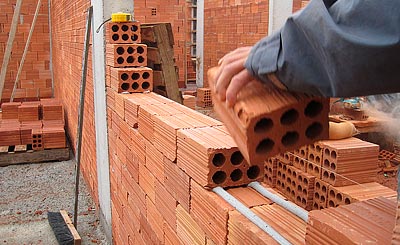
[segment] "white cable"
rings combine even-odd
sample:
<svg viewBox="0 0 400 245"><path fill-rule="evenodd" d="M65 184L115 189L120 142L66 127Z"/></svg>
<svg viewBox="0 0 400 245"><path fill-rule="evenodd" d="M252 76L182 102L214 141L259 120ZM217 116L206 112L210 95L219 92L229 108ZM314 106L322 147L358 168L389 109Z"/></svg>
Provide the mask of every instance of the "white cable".
<svg viewBox="0 0 400 245"><path fill-rule="evenodd" d="M275 203L281 206L287 210L294 214L306 222L308 221L308 212L300 207L291 202L284 199L275 194L272 193L265 188L259 183L257 182L251 182L251 183L247 185L254 189L265 197L269 199Z"/></svg>
<svg viewBox="0 0 400 245"><path fill-rule="evenodd" d="M247 207L230 194L220 187L216 187L212 190L225 200L253 223L269 235L276 241L280 244L287 245L292 244L287 240L279 233L270 226L252 211Z"/></svg>

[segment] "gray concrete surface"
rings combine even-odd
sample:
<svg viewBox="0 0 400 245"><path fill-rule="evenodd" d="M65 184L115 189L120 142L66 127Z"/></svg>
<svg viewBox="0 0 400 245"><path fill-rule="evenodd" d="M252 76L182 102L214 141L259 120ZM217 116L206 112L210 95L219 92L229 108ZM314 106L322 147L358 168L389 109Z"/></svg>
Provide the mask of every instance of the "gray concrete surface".
<svg viewBox="0 0 400 245"><path fill-rule="evenodd" d="M53 211L66 210L70 213L73 213L74 199L74 161L70 161L15 165L4 167L0 167L0 244L57 244L56 239L47 219L47 211ZM88 189L82 177L80 182L79 211L77 230L82 238L82 244L108 244L97 214L95 205L88 191Z"/></svg>

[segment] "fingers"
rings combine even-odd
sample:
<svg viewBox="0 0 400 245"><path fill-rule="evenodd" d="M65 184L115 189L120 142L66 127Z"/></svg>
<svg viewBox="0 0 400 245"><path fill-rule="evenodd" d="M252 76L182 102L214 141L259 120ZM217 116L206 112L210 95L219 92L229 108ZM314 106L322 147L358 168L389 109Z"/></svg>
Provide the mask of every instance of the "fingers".
<svg viewBox="0 0 400 245"><path fill-rule="evenodd" d="M229 85L231 81L232 77L241 72L244 68L243 64L243 60L237 60L233 62L224 66L225 67L221 67L219 74L217 74L216 81L216 91L222 101L226 100L226 92Z"/></svg>
<svg viewBox="0 0 400 245"><path fill-rule="evenodd" d="M227 87L226 94L226 102L228 106L228 107L232 107L236 102L237 98L237 95L242 88L249 83L252 79L252 77L249 72L245 69L244 69L232 78L228 88Z"/></svg>

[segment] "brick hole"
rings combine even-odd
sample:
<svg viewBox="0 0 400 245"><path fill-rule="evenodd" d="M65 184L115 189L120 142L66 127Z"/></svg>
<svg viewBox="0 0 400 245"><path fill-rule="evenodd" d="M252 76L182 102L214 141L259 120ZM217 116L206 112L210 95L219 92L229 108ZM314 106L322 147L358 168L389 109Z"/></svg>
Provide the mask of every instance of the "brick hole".
<svg viewBox="0 0 400 245"><path fill-rule="evenodd" d="M134 48L132 47L128 47L127 50L128 55L129 54L133 54L134 52Z"/></svg>
<svg viewBox="0 0 400 245"><path fill-rule="evenodd" d="M346 197L344 201L344 202L346 205L351 203L350 199Z"/></svg>
<svg viewBox="0 0 400 245"><path fill-rule="evenodd" d="M268 180L271 184L272 182L272 178L270 177L268 177Z"/></svg>
<svg viewBox="0 0 400 245"><path fill-rule="evenodd" d="M301 198L302 197L298 196L297 195L296 200L298 203L301 203Z"/></svg>
<svg viewBox="0 0 400 245"><path fill-rule="evenodd" d="M331 155L330 154L330 151L327 147L324 151L324 155L327 156Z"/></svg>
<svg viewBox="0 0 400 245"><path fill-rule="evenodd" d="M127 91L128 90L130 86L129 83L122 83L121 85L121 89L125 91Z"/></svg>
<svg viewBox="0 0 400 245"><path fill-rule="evenodd" d="M122 25L121 30L125 32L129 30L129 27L126 25Z"/></svg>
<svg viewBox="0 0 400 245"><path fill-rule="evenodd" d="M264 133L271 129L273 126L273 121L271 119L267 118L261 118L256 124L254 128L254 132L257 133Z"/></svg>
<svg viewBox="0 0 400 245"><path fill-rule="evenodd" d="M125 34L122 35L122 40L126 41L129 40L129 35Z"/></svg>
<svg viewBox="0 0 400 245"><path fill-rule="evenodd" d="M135 35L131 36L131 40L134 42L136 42L138 39L138 35L137 34L133 34Z"/></svg>
<svg viewBox="0 0 400 245"><path fill-rule="evenodd" d="M293 198L295 197L295 193L293 189L290 193Z"/></svg>
<svg viewBox="0 0 400 245"><path fill-rule="evenodd" d="M319 163L320 161L320 157L318 156L314 159L316 160L314 161Z"/></svg>
<svg viewBox="0 0 400 245"><path fill-rule="evenodd" d="M276 185L281 186L281 182L278 178L277 183L278 184Z"/></svg>
<svg viewBox="0 0 400 245"><path fill-rule="evenodd" d="M310 139L314 139L319 136L322 132L323 131L323 127L321 123L317 122L315 122L309 126L308 127L306 130L306 137Z"/></svg>
<svg viewBox="0 0 400 245"><path fill-rule="evenodd" d="M239 165L243 162L244 158L240 151L236 151L231 155L230 160L230 162L234 165ZM272 172L272 169L271 170Z"/></svg>
<svg viewBox="0 0 400 245"><path fill-rule="evenodd" d="M326 201L326 197L323 195L320 196L320 201L323 203L327 202Z"/></svg>
<svg viewBox="0 0 400 245"><path fill-rule="evenodd" d="M138 47L137 48L137 53L142 54L143 54L145 50L144 49L144 48L140 46Z"/></svg>
<svg viewBox="0 0 400 245"><path fill-rule="evenodd" d="M329 178L329 173L326 171L323 172L323 177L325 178Z"/></svg>
<svg viewBox="0 0 400 245"><path fill-rule="evenodd" d="M300 174L298 177L299 182L303 182L303 178Z"/></svg>
<svg viewBox="0 0 400 245"><path fill-rule="evenodd" d="M148 89L150 87L150 83L148 82L143 82L142 85L143 90L144 89Z"/></svg>
<svg viewBox="0 0 400 245"><path fill-rule="evenodd" d="M282 174L281 171L279 171L278 170L277 175L280 179Z"/></svg>
<svg viewBox="0 0 400 245"><path fill-rule="evenodd" d="M330 155L333 159L336 159L337 155L336 151L333 150Z"/></svg>
<svg viewBox="0 0 400 245"><path fill-rule="evenodd" d="M272 174L272 168L268 167L268 172Z"/></svg>
<svg viewBox="0 0 400 245"><path fill-rule="evenodd" d="M306 200L307 199L303 198L302 197L301 202L303 205L306 205Z"/></svg>
<svg viewBox="0 0 400 245"><path fill-rule="evenodd" d="M36 148L38 146L35 144L33 144L33 148Z"/></svg>
<svg viewBox="0 0 400 245"><path fill-rule="evenodd" d="M292 181L290 177L287 177L286 181L287 181L290 185Z"/></svg>
<svg viewBox="0 0 400 245"><path fill-rule="evenodd" d="M327 188L324 184L322 187L322 190L325 194L327 192Z"/></svg>
<svg viewBox="0 0 400 245"><path fill-rule="evenodd" d="M292 124L297 121L298 117L299 117L299 113L294 109L290 109L283 114L280 119L281 124L285 125L289 125Z"/></svg>
<svg viewBox="0 0 400 245"><path fill-rule="evenodd" d="M336 164L332 162L330 165L330 167L332 170L336 170Z"/></svg>
<svg viewBox="0 0 400 245"><path fill-rule="evenodd" d="M231 180L235 182L240 180L240 178L241 180L243 176L243 172L239 169L235 169L230 175Z"/></svg>
<svg viewBox="0 0 400 245"><path fill-rule="evenodd" d="M282 173L282 179L285 180L286 180L286 174L284 173Z"/></svg>
<svg viewBox="0 0 400 245"><path fill-rule="evenodd" d="M291 183L291 184L294 188L296 186L296 182L293 180Z"/></svg>
<svg viewBox="0 0 400 245"><path fill-rule="evenodd" d="M308 194L307 189L303 189L302 193L303 191L303 195L307 196Z"/></svg>
<svg viewBox="0 0 400 245"><path fill-rule="evenodd" d="M308 185L308 180L309 179L305 178L304 177L303 182L305 185Z"/></svg>
<svg viewBox="0 0 400 245"><path fill-rule="evenodd" d="M297 185L297 188L298 192L302 192L302 187L299 185Z"/></svg>
<svg viewBox="0 0 400 245"><path fill-rule="evenodd" d="M132 89L137 90L139 87L139 83L135 82L133 83L132 84Z"/></svg>
<svg viewBox="0 0 400 245"><path fill-rule="evenodd" d="M297 132L293 131L289 132L288 132L282 137L281 142L285 147L293 146L293 145L297 143L299 138L299 134Z"/></svg>
<svg viewBox="0 0 400 245"><path fill-rule="evenodd" d="M132 56L128 56L127 59L127 63L132 64L134 61L134 57Z"/></svg>
<svg viewBox="0 0 400 245"><path fill-rule="evenodd" d="M119 29L118 25L113 25L111 28L113 32L117 32Z"/></svg>
<svg viewBox="0 0 400 245"><path fill-rule="evenodd" d="M41 148L42 146L42 144L38 144L38 147Z"/></svg>
<svg viewBox="0 0 400 245"><path fill-rule="evenodd" d="M305 150L301 149L303 150L300 150L300 154L304 157L306 155Z"/></svg>
<svg viewBox="0 0 400 245"><path fill-rule="evenodd" d="M118 65L119 64L123 64L125 60L124 59L123 57L118 57L117 60Z"/></svg>
<svg viewBox="0 0 400 245"><path fill-rule="evenodd" d="M313 164L311 163L308 164L308 168L311 172L313 169Z"/></svg>
<svg viewBox="0 0 400 245"><path fill-rule="evenodd" d="M285 173L287 170L287 166L285 165L283 165L282 168Z"/></svg>
<svg viewBox="0 0 400 245"><path fill-rule="evenodd" d="M322 103L314 100L313 100L309 102L304 110L304 114L308 117L312 118L320 114L323 108L323 107Z"/></svg>
<svg viewBox="0 0 400 245"><path fill-rule="evenodd" d="M284 155L284 159L288 161L290 160L289 154L285 153Z"/></svg>
<svg viewBox="0 0 400 245"><path fill-rule="evenodd" d="M323 149L318 145L317 144L315 148L317 152L319 152Z"/></svg>
<svg viewBox="0 0 400 245"><path fill-rule="evenodd" d="M292 170L290 169L288 169L288 174L291 175L292 175Z"/></svg>
<svg viewBox="0 0 400 245"><path fill-rule="evenodd" d="M120 37L119 36L118 34L113 34L112 37L113 41L118 41Z"/></svg>
<svg viewBox="0 0 400 245"><path fill-rule="evenodd" d="M330 173L329 178L331 181L335 181L336 177L334 173Z"/></svg>
<svg viewBox="0 0 400 245"><path fill-rule="evenodd" d="M123 47L118 47L116 50L116 52L120 55L124 54L125 50Z"/></svg>
<svg viewBox="0 0 400 245"><path fill-rule="evenodd" d="M298 157L295 157L294 159L296 164L299 164L300 160Z"/></svg>
<svg viewBox="0 0 400 245"><path fill-rule="evenodd" d="M37 141L35 140L33 140L33 143L37 143Z"/></svg>
<svg viewBox="0 0 400 245"><path fill-rule="evenodd" d="M297 178L297 174L296 171L293 171L292 176L295 178Z"/></svg>
<svg viewBox="0 0 400 245"><path fill-rule="evenodd" d="M336 196L336 194L334 190L330 190L329 193L330 198L334 199Z"/></svg>
<svg viewBox="0 0 400 245"><path fill-rule="evenodd" d="M139 56L138 58L138 62L141 63L142 63L146 60L145 59L143 56Z"/></svg>
<svg viewBox="0 0 400 245"><path fill-rule="evenodd" d="M285 187L285 183L283 182L281 182L281 188L284 189Z"/></svg>
<svg viewBox="0 0 400 245"><path fill-rule="evenodd" d="M150 77L150 73L148 72L144 72L142 75L143 80L144 79L148 79Z"/></svg>
<svg viewBox="0 0 400 245"><path fill-rule="evenodd" d="M274 141L268 138L266 138L259 143L256 148L256 153L259 154L266 154L270 152L273 148L275 143L274 142Z"/></svg>
<svg viewBox="0 0 400 245"><path fill-rule="evenodd" d="M335 207L336 206L334 202L335 201L330 200L328 203L328 207Z"/></svg>
<svg viewBox="0 0 400 245"><path fill-rule="evenodd" d="M37 135L32 135L32 136L34 139L37 138Z"/></svg>
<svg viewBox="0 0 400 245"><path fill-rule="evenodd" d="M318 182L316 182L315 186L317 190L320 190L321 188L321 184Z"/></svg>
<svg viewBox="0 0 400 245"><path fill-rule="evenodd" d="M337 193L336 198L338 201L338 202L342 202L343 201L343 197L341 193Z"/></svg>
<svg viewBox="0 0 400 245"><path fill-rule="evenodd" d="M128 80L129 76L127 73L122 73L120 77L123 81L124 81Z"/></svg>
<svg viewBox="0 0 400 245"><path fill-rule="evenodd" d="M218 171L213 175L212 179L215 184L220 184L224 182L225 182L226 178L227 177L225 172L223 171Z"/></svg>
<svg viewBox="0 0 400 245"><path fill-rule="evenodd" d="M140 74L136 72L134 72L134 74L133 72L131 76L132 80L138 80L140 78Z"/></svg>
<svg viewBox="0 0 400 245"><path fill-rule="evenodd" d="M279 168L283 168L283 166L282 162L279 162Z"/></svg>
<svg viewBox="0 0 400 245"><path fill-rule="evenodd" d="M226 160L225 155L221 153L217 153L213 156L212 161L213 165L217 167L219 167L223 166Z"/></svg>
<svg viewBox="0 0 400 245"><path fill-rule="evenodd" d="M327 159L325 159L324 162L324 166L325 168L329 168L330 166L330 161Z"/></svg>
<svg viewBox="0 0 400 245"><path fill-rule="evenodd" d="M138 31L138 26L136 25L132 25L131 28L132 31L134 32Z"/></svg>
<svg viewBox="0 0 400 245"><path fill-rule="evenodd" d="M320 170L319 172L319 167L317 166L315 166L313 171L315 174L319 174Z"/></svg>
<svg viewBox="0 0 400 245"><path fill-rule="evenodd" d="M300 162L300 166L303 168L305 165L304 159L303 161L301 158Z"/></svg>
<svg viewBox="0 0 400 245"><path fill-rule="evenodd" d="M319 199L320 197L319 193L318 192L314 192L314 197L315 199Z"/></svg>
<svg viewBox="0 0 400 245"><path fill-rule="evenodd" d="M286 191L289 195L291 192L291 191L290 187L286 187Z"/></svg>
<svg viewBox="0 0 400 245"><path fill-rule="evenodd" d="M42 135L41 135L36 136L40 139L41 137L42 139Z"/></svg>
<svg viewBox="0 0 400 245"><path fill-rule="evenodd" d="M313 204L313 209L316 210L318 210L319 209L319 205L316 203Z"/></svg>
<svg viewBox="0 0 400 245"><path fill-rule="evenodd" d="M256 179L260 174L260 170L258 166L251 166L247 171L247 175L249 179Z"/></svg>

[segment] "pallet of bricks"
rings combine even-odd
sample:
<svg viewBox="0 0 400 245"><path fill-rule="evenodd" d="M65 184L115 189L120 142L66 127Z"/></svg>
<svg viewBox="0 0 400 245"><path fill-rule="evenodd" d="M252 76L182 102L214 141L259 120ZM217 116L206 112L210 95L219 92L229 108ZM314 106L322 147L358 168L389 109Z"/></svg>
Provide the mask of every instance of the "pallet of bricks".
<svg viewBox="0 0 400 245"><path fill-rule="evenodd" d="M7 151L14 151L14 148L21 145L26 146L26 150L38 151L47 149L66 148L66 141L64 125L64 113L62 104L58 100L52 99L41 99L40 101L24 102L12 102L2 103L1 107L2 111L2 118L0 122L0 146L4 148L8 148Z"/></svg>

